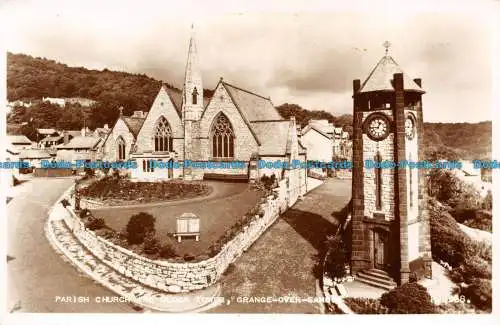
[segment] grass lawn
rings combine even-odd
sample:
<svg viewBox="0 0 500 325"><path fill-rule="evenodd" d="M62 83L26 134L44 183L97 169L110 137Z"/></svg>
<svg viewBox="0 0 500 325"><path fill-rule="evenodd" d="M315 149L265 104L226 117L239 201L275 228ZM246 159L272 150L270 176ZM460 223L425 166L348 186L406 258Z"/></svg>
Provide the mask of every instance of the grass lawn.
<svg viewBox="0 0 500 325"><path fill-rule="evenodd" d="M117 231L124 231L131 216L140 212L146 212L152 214L156 219L156 234L162 243L167 238L168 234L176 232L176 217L188 211L200 217L200 224L201 234L198 243L194 239L186 238L180 243L174 244L179 256L186 254L197 256L204 254L210 245L221 237L224 233L228 229L250 210L257 203L260 198L259 192L249 189L248 184L240 183L231 183L208 181L204 184L214 189L212 193L204 199L198 198L172 202L160 205L145 207L117 208L111 208L92 210L92 214L96 217L103 217L107 226Z"/></svg>

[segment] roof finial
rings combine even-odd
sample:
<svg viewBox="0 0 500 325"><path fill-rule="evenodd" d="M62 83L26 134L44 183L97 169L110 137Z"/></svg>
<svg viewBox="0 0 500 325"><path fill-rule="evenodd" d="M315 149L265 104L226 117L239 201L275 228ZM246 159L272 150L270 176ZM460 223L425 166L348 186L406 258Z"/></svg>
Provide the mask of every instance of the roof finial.
<svg viewBox="0 0 500 325"><path fill-rule="evenodd" d="M389 47L392 45L389 41L385 41L383 44L383 45L385 48L385 56L389 55L388 54Z"/></svg>
<svg viewBox="0 0 500 325"><path fill-rule="evenodd" d="M119 106L119 113L120 117L123 116L123 109L125 109L121 106L120 108Z"/></svg>

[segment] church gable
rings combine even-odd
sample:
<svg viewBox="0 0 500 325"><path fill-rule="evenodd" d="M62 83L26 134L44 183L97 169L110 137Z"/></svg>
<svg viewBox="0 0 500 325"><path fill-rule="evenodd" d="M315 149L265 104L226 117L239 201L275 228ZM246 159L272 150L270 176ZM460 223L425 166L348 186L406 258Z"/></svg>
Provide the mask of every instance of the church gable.
<svg viewBox="0 0 500 325"><path fill-rule="evenodd" d="M165 86L162 86L157 96L154 101L150 110L141 128L137 137L137 153L146 152L150 152L154 150L154 145L153 136L158 122L163 117L167 120L173 137L179 139L183 139L183 128L182 123L178 109L176 109L176 104L169 93L170 90ZM174 141L174 150L178 152L182 150L181 141Z"/></svg>
<svg viewBox="0 0 500 325"><path fill-rule="evenodd" d="M214 146L212 137L217 119L221 114L226 117L234 134L234 159L246 161L250 160L250 156L258 151L259 141L250 126L250 124L241 113L233 101L227 90L224 86L222 82L219 82L210 101L207 106L200 120L200 138L202 142L201 148L202 159L211 160L213 156L213 150Z"/></svg>
<svg viewBox="0 0 500 325"><path fill-rule="evenodd" d="M111 161L115 161L120 160L120 156L119 143L123 144L124 152L125 155L124 160L130 159L129 158L130 151L132 146L135 141L135 137L124 120L120 117L115 124L113 128L107 137L103 146L106 160Z"/></svg>

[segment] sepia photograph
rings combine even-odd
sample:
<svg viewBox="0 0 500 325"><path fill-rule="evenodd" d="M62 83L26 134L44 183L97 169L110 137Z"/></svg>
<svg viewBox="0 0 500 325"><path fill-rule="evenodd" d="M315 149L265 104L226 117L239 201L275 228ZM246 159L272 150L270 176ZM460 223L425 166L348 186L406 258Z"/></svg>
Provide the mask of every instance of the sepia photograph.
<svg viewBox="0 0 500 325"><path fill-rule="evenodd" d="M2 242L5 247L4 324L17 324L16 317L29 314L33 322L44 314L157 314L308 314L350 317L357 314L470 315L493 316L493 177L500 165L493 143L495 77L499 1L445 1L441 4L386 0L369 2L303 1L41 1L1 1L3 78L1 104L4 108L0 163L5 206Z"/></svg>

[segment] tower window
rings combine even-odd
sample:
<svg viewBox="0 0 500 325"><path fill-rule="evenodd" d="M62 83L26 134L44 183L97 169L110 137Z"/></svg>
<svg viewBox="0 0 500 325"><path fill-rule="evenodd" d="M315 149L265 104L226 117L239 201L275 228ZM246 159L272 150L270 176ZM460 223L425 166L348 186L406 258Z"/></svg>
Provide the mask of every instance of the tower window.
<svg viewBox="0 0 500 325"><path fill-rule="evenodd" d="M173 151L173 141L172 132L168 122L166 118L162 116L158 121L154 130L154 145L155 151L165 152L169 152Z"/></svg>
<svg viewBox="0 0 500 325"><path fill-rule="evenodd" d="M229 121L225 115L221 114L217 117L212 129L212 156L215 158L234 158L234 133L231 125Z"/></svg>
<svg viewBox="0 0 500 325"><path fill-rule="evenodd" d="M192 104L195 105L197 104L197 100L198 94L196 87L195 87L192 94Z"/></svg>
<svg viewBox="0 0 500 325"><path fill-rule="evenodd" d="M381 158L381 156L379 152L378 152L375 157L376 165L379 166L375 168L375 194L376 200L375 205L377 210L381 210L382 208L382 168L380 168Z"/></svg>

